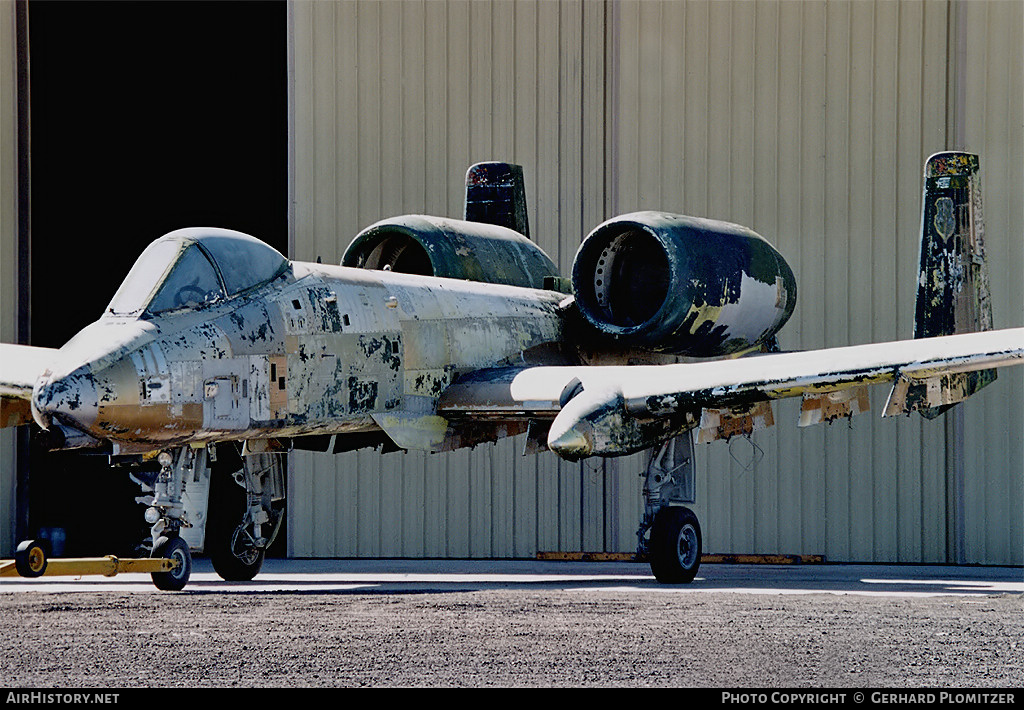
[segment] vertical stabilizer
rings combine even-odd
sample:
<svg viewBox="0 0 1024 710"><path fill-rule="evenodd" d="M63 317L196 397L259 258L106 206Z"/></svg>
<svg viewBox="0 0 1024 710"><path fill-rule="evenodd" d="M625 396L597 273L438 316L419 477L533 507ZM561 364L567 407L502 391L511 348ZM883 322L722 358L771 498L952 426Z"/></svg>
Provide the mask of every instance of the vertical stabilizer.
<svg viewBox="0 0 1024 710"><path fill-rule="evenodd" d="M992 329L992 314L984 249L978 156L966 153L948 152L934 155L926 162L922 218L922 235L915 323L915 338L929 337Z"/></svg>
<svg viewBox="0 0 1024 710"><path fill-rule="evenodd" d="M961 152L943 152L931 156L925 164L920 257L915 319L915 338L921 338L989 330L993 328L990 293L983 241L984 236L978 155ZM964 399L995 379L995 369L949 376L942 385L941 405L920 409L926 417L933 418L953 404Z"/></svg>
<svg viewBox="0 0 1024 710"><path fill-rule="evenodd" d="M509 228L530 238L523 170L521 166L502 162L482 162L470 167L466 175L465 220L493 224Z"/></svg>

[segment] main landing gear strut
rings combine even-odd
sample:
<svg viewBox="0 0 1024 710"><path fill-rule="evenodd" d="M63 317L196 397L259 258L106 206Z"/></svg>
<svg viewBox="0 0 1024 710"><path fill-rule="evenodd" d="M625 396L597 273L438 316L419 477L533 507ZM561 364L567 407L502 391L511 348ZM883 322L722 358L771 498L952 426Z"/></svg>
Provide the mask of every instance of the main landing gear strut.
<svg viewBox="0 0 1024 710"><path fill-rule="evenodd" d="M702 550L701 531L697 517L688 506L695 503L694 457L693 440L689 432L664 442L654 451L647 468L644 487L645 513L638 532L638 555L648 557L652 571L659 582L670 584L687 583L693 580L700 566Z"/></svg>
<svg viewBox="0 0 1024 710"><path fill-rule="evenodd" d="M267 551L279 532L284 517L286 453L256 453L241 455L237 448L230 445L221 445L218 449L218 459L211 465L210 512L206 541L206 550L217 574L227 581L250 581L260 571Z"/></svg>

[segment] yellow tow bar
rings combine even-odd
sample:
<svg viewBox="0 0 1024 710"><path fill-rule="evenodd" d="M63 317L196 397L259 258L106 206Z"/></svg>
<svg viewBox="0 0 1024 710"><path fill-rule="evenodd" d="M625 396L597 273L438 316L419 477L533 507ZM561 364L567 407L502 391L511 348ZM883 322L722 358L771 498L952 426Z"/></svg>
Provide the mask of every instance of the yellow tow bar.
<svg viewBox="0 0 1024 710"><path fill-rule="evenodd" d="M177 568L179 564L178 560L162 558L141 558L121 559L113 556L94 558L56 558L45 560L45 567L40 574L23 575L32 577L41 576L74 576L97 575L112 577L120 573L144 573L167 572ZM15 560L0 560L0 577L11 577L22 576L17 569ZM40 565L37 562L35 566L38 571Z"/></svg>
<svg viewBox="0 0 1024 710"><path fill-rule="evenodd" d="M92 558L61 558L49 559L50 546L46 540L26 540L19 544L14 560L0 560L0 577L21 577L101 575L111 577L121 573L150 573L158 589L178 591L184 587L190 575L191 563L188 546L178 537L160 539L155 549L155 556L150 558L119 559L115 556Z"/></svg>

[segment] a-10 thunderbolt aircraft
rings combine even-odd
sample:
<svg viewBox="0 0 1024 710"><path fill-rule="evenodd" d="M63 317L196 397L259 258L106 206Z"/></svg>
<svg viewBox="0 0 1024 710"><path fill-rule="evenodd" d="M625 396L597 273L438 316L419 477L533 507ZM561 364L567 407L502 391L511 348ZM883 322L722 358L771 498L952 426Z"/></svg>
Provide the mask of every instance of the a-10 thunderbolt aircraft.
<svg viewBox="0 0 1024 710"><path fill-rule="evenodd" d="M150 555L173 560L169 570L152 574L158 588L182 589L191 569L190 548L209 553L220 576L238 581L254 577L283 517L284 479L280 452L293 448L340 452L365 447L443 452L526 432L526 451L548 449L568 460L652 451L644 485L645 509L638 536L657 579L669 583L692 581L701 560L701 531L693 511L693 435L705 442L771 425L771 399L802 396L801 425L847 417L867 409L866 385L892 381L885 416L919 410L931 417L994 379L995 367L1019 363L1024 355L1024 328L993 331L982 240L978 157L967 153L939 153L926 162L915 339L806 352L778 352L775 337L796 307L796 279L781 254L755 232L735 224L657 212L630 213L601 223L581 243L568 281L529 236L522 169L505 163L478 163L467 172L465 220L408 215L378 222L356 236L339 265L293 262L252 236L217 228L184 228L157 239L141 255L102 316L58 350L0 345L0 389L5 427L35 421L51 449L94 449L117 462L134 462L150 529ZM206 526L209 491L220 486L238 492L237 518ZM27 540L18 554L34 552Z"/></svg>

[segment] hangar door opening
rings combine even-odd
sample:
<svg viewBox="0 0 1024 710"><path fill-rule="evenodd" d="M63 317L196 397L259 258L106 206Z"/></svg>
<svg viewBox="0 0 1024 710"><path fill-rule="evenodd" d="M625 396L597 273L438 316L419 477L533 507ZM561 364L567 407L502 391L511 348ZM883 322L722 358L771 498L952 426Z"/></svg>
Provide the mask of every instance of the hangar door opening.
<svg viewBox="0 0 1024 710"><path fill-rule="evenodd" d="M30 226L27 264L22 265L19 281L29 307L21 312L33 346L59 347L83 327L98 318L142 249L162 234L184 226L220 226L250 233L287 254L287 11L285 2L89 3L30 0L22 34L28 38L21 61L28 66ZM42 529L61 537L64 555L125 554L141 539L143 508L133 501L139 490L123 472L109 468L106 456L42 453L24 442L19 450L18 527L21 535L38 535Z"/></svg>

